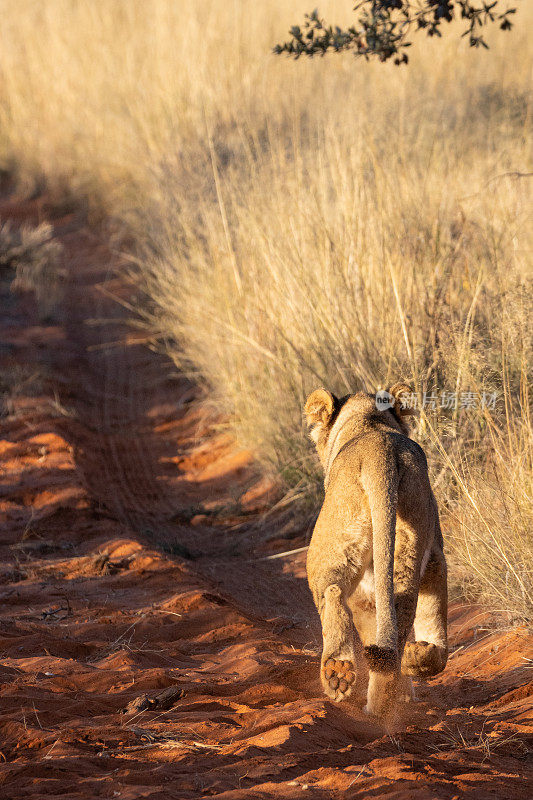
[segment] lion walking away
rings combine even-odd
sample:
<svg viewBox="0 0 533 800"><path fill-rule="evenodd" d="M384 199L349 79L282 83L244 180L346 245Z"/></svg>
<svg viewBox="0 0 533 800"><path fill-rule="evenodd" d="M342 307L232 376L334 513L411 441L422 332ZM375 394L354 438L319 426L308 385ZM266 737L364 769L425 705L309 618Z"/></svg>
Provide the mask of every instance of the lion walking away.
<svg viewBox="0 0 533 800"><path fill-rule="evenodd" d="M317 389L308 398L304 407L311 438L315 443L324 471L325 498L309 546L307 565L308 580L322 624L323 644L320 675L325 694L336 702L347 698L355 691L367 691L366 711L389 723L393 718L398 698L412 696L411 678L426 678L443 671L447 660L447 572L437 506L430 484L426 458L422 448L409 437L405 418L412 410L402 407L402 398L412 390L402 382L390 388L390 408L377 408L375 396L362 392L339 399L325 389ZM413 631L415 641L407 641Z"/></svg>

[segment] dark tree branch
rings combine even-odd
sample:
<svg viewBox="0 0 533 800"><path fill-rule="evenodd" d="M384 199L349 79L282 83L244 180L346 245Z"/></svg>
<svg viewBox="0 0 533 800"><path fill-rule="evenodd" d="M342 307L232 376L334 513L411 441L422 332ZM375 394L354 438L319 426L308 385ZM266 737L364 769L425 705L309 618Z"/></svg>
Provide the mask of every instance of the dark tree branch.
<svg viewBox="0 0 533 800"><path fill-rule="evenodd" d="M346 29L328 25L319 17L317 9L306 16L303 26L293 26L290 30L291 40L274 46L274 54L286 53L293 57L323 55L329 51L339 52L351 50L356 56L377 56L381 62L393 57L396 64L408 63L406 49L412 44L408 39L414 32L425 31L428 36L442 36L442 24L451 22L455 15L465 21L464 37L468 37L470 46L489 48L482 35L484 26L496 23L503 31L512 29L510 18L516 11L515 7L501 11L502 0L494 0L477 4L472 0L359 0L354 8L357 15L356 24Z"/></svg>

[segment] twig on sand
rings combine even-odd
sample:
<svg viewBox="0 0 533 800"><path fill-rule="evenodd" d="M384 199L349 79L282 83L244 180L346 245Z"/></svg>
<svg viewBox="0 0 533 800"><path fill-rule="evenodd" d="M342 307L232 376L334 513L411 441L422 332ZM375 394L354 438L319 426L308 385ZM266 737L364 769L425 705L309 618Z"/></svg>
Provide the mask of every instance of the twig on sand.
<svg viewBox="0 0 533 800"><path fill-rule="evenodd" d="M208 744L193 740L185 741L175 740L155 741L121 748L117 750L102 750L98 752L97 756L109 755L114 756L118 756L122 754L151 749L155 748L166 749L179 749L198 750L202 749L219 751L223 748L220 745Z"/></svg>
<svg viewBox="0 0 533 800"><path fill-rule="evenodd" d="M460 645L462 646L457 647L454 651L449 654L448 658L450 659L457 656L459 653L465 649L465 645Z"/></svg>
<svg viewBox="0 0 533 800"><path fill-rule="evenodd" d="M51 757L50 755L54 749L61 740L58 738L53 744L45 755L44 754L43 760L49 759Z"/></svg>
<svg viewBox="0 0 533 800"><path fill-rule="evenodd" d="M118 749L104 749L98 752L98 756L111 755L115 756L137 751L155 748L170 749L203 750L221 750L223 746L204 742L196 740L179 740L167 734L161 734L145 729L131 726L127 728L139 738L148 740L136 745L125 747Z"/></svg>
<svg viewBox="0 0 533 800"><path fill-rule="evenodd" d="M262 557L258 559L250 559L250 561L259 561L272 560L295 554L306 551L308 548L308 546L305 546L291 550Z"/></svg>
<svg viewBox="0 0 533 800"><path fill-rule="evenodd" d="M147 710L169 710L177 701L183 697L185 693L183 689L175 686L171 686L166 688L154 697L149 697L146 693L135 698L123 709L122 713L127 714L134 714Z"/></svg>
<svg viewBox="0 0 533 800"><path fill-rule="evenodd" d="M182 614L164 609L152 608L151 611L155 613L158 613L172 615L181 618L184 616Z"/></svg>

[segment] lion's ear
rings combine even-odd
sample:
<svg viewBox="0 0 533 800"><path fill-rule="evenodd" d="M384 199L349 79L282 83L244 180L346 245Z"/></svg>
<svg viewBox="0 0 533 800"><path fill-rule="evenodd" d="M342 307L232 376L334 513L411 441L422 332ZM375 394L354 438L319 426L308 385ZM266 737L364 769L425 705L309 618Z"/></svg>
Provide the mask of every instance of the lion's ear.
<svg viewBox="0 0 533 800"><path fill-rule="evenodd" d="M319 423L324 426L327 425L333 413L335 406L335 398L333 394L325 389L321 388L312 392L307 399L304 409L308 426L311 426Z"/></svg>
<svg viewBox="0 0 533 800"><path fill-rule="evenodd" d="M388 390L390 394L394 397L394 403L393 412L399 417L401 417L415 414L415 404L412 399L415 397L413 389L407 384L403 382L397 383Z"/></svg>

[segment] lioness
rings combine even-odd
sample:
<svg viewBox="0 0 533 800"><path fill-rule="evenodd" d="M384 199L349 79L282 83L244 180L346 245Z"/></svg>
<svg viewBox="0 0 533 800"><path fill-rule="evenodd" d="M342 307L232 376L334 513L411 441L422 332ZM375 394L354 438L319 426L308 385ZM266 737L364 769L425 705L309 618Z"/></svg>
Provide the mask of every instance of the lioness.
<svg viewBox="0 0 533 800"><path fill-rule="evenodd" d="M317 389L307 399L304 412L325 473L325 497L309 546L307 561L308 581L321 619L323 640L320 676L324 692L336 702L349 697L356 683L366 679L364 660L369 670L366 711L390 721L399 693L411 692L411 677L429 677L443 670L447 660L447 572L437 506L429 481L426 457L420 446L409 438L405 417L412 411L401 406L401 397L412 390L402 382L389 389L392 408L378 410L375 396L362 392L339 399L325 389ZM406 642L414 625L415 642Z"/></svg>

